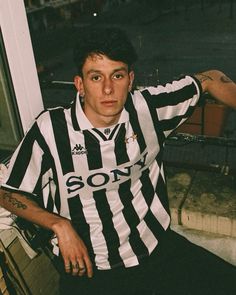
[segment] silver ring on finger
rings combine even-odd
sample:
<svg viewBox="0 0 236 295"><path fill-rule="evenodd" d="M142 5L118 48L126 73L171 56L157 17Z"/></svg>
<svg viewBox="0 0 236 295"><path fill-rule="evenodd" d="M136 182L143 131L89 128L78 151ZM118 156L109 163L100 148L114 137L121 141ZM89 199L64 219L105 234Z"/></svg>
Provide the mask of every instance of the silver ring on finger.
<svg viewBox="0 0 236 295"><path fill-rule="evenodd" d="M79 267L79 272L85 272L86 270L86 268L84 267Z"/></svg>
<svg viewBox="0 0 236 295"><path fill-rule="evenodd" d="M78 263L74 263L76 264L72 264L72 269L74 270L78 270L79 272L80 268Z"/></svg>

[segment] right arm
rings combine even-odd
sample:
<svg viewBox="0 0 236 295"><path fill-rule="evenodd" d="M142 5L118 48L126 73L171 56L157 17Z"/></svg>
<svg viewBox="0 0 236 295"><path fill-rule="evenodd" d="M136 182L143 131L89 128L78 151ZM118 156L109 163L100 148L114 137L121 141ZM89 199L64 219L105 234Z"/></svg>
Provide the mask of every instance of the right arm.
<svg viewBox="0 0 236 295"><path fill-rule="evenodd" d="M0 189L0 205L6 209L14 214L40 226L50 230L54 232L57 237L59 245L60 251L64 260L65 268L66 272L71 272L67 265L71 265L73 275L83 275L85 271L78 272L77 264L81 268L85 268L87 272L88 277L92 277L93 273L92 269L92 265L85 245L72 226L70 220L62 217L56 214L51 213L42 208L36 203L30 199L23 195L17 193L13 193Z"/></svg>

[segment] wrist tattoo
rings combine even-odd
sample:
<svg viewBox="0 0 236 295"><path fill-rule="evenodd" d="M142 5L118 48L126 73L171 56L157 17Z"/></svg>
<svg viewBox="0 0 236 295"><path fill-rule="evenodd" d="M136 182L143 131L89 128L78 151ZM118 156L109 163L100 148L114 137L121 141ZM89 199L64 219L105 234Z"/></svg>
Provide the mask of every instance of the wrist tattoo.
<svg viewBox="0 0 236 295"><path fill-rule="evenodd" d="M198 78L200 82L201 83L202 83L207 80L209 80L213 81L213 78L207 75L200 73L198 74Z"/></svg>
<svg viewBox="0 0 236 295"><path fill-rule="evenodd" d="M7 201L13 205L15 207L19 209L26 209L27 207L28 206L22 203L22 202L17 199L13 197L12 198L12 194L7 192L3 194L3 199Z"/></svg>
<svg viewBox="0 0 236 295"><path fill-rule="evenodd" d="M233 81L228 77L224 75L225 76L221 76L220 78L221 82L226 83L232 83Z"/></svg>

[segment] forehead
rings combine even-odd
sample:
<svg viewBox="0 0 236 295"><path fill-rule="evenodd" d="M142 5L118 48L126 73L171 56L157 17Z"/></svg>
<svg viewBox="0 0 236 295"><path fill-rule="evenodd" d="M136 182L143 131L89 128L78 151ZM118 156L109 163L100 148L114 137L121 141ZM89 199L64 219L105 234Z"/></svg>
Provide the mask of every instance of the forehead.
<svg viewBox="0 0 236 295"><path fill-rule="evenodd" d="M100 73L112 72L120 70L128 71L128 65L121 61L115 61L109 58L105 55L102 55L95 54L88 56L86 59L82 69L83 74L87 74L91 72L102 72Z"/></svg>

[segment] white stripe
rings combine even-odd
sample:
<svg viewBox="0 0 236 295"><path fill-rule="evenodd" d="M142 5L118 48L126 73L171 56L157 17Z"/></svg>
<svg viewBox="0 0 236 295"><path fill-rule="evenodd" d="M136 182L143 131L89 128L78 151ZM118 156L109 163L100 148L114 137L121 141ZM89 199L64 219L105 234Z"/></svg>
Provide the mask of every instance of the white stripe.
<svg viewBox="0 0 236 295"><path fill-rule="evenodd" d="M37 122L39 126L39 128L48 146L53 157L55 163L58 180L59 192L60 196L64 196L60 198L61 204L61 206L59 214L66 218L71 218L69 213L68 202L67 200L68 196L67 189L65 185L64 178L60 161L55 140L51 118L49 112L45 112L39 117ZM65 110L65 113L69 111Z"/></svg>
<svg viewBox="0 0 236 295"><path fill-rule="evenodd" d="M56 190L56 186L54 180L51 180L49 184L50 186L51 195L54 202L53 203L53 212L55 213L59 213L57 208L56 207L55 202Z"/></svg>
<svg viewBox="0 0 236 295"><path fill-rule="evenodd" d="M143 195L141 191L142 184L139 179L138 181L136 181L134 185L133 184L131 190L134 197L134 198L132 201L133 206L135 210L138 215L140 220L142 220L145 216L149 209L147 205Z"/></svg>
<svg viewBox="0 0 236 295"><path fill-rule="evenodd" d="M157 195L156 197L156 194L151 205L151 207L150 207L152 212L158 221L164 229L167 229L170 223L170 217L161 203Z"/></svg>
<svg viewBox="0 0 236 295"><path fill-rule="evenodd" d="M49 181L49 171L48 171L42 176L42 180L43 186L41 187L43 187L42 191L43 195L43 199L44 207L46 208L50 192Z"/></svg>
<svg viewBox="0 0 236 295"><path fill-rule="evenodd" d="M89 197L86 199L82 197L81 196L81 201L83 206L83 210L86 221L89 224L90 228L90 235L93 248L95 255L95 260L97 267L98 265L100 269L109 269L110 265L108 261L108 251L106 241L102 231L103 231L103 227L98 213L95 205L95 201Z"/></svg>
<svg viewBox="0 0 236 295"><path fill-rule="evenodd" d="M140 155L140 148L138 144L137 143L137 139L133 140L132 141L132 136L135 134L130 123L126 124L126 132L124 140L128 140L128 143L126 145L126 151L129 159L133 159ZM127 163L123 164L126 166L127 166ZM130 162L129 162L128 163L132 163Z"/></svg>
<svg viewBox="0 0 236 295"><path fill-rule="evenodd" d="M125 267L131 267L136 265L140 263L139 262L136 255L134 253L131 247L130 248L130 244L127 240L127 242L120 246L119 251L121 257L122 257Z"/></svg>
<svg viewBox="0 0 236 295"><path fill-rule="evenodd" d="M168 226L170 222L170 217L160 201L159 197L155 194L155 196L152 203L151 208L152 213L153 213L163 228L166 229ZM150 168L150 172L149 175L154 188L156 187L156 184L160 176L161 177L162 176L165 183L164 171L163 170L163 164L160 171L160 168L155 161ZM158 173L157 174L157 169L160 172Z"/></svg>
<svg viewBox="0 0 236 295"><path fill-rule="evenodd" d="M171 119L177 116L185 115L188 110L190 106L195 106L195 105L198 100L198 95L195 95L189 98L189 99L179 103L179 104L171 106L165 106L161 108L158 108L157 111L160 121L162 120Z"/></svg>
<svg viewBox="0 0 236 295"><path fill-rule="evenodd" d="M158 152L157 148L159 148L159 143L157 135L154 127L152 118L147 104L145 100L140 92L137 92L135 97L134 104L135 102L135 107L137 110L139 123L147 146L149 157L149 159L153 160ZM156 148L155 149L151 148L151 147L155 146Z"/></svg>
<svg viewBox="0 0 236 295"><path fill-rule="evenodd" d="M142 240L146 246L149 252L149 254L154 250L158 243L158 241L152 232L148 227L144 220L143 219L137 227L138 230L140 234L140 236Z"/></svg>
<svg viewBox="0 0 236 295"><path fill-rule="evenodd" d="M55 183L53 179L53 176L52 169L49 169L42 177L42 183L43 191L42 189L43 195L43 200L45 209L47 206L48 201L50 193L53 201L53 211L54 213L58 213L58 211L55 205L55 201L56 187Z"/></svg>
<svg viewBox="0 0 236 295"><path fill-rule="evenodd" d="M187 100L178 104L178 105L171 106L167 106L157 109L158 116L160 120L169 119L170 119L176 116L184 115L190 106L195 106L198 100L199 100L200 92L198 85L195 80L191 77L190 76L186 76L186 77L178 81L174 81L170 84L168 84L164 87L161 89L159 89L159 93L155 93L155 88L154 90L152 89L150 90L152 94L159 94L164 92L168 93L183 89L193 83L196 87L197 94L194 95Z"/></svg>
<svg viewBox="0 0 236 295"><path fill-rule="evenodd" d="M116 167L116 160L114 156L114 152L115 144L113 140L111 141L105 141L101 142L100 147L101 148L102 162L104 168L101 169L101 172L106 172L106 168L109 175L110 172L109 171L115 167Z"/></svg>
<svg viewBox="0 0 236 295"><path fill-rule="evenodd" d="M6 173L4 173L4 174L1 181L3 182L1 183L6 183L11 173L13 168L15 168L14 166L16 158L17 158L19 150L21 149L21 146L23 142L23 140L22 140L15 151L11 157ZM8 187L12 187L10 186L5 186Z"/></svg>
<svg viewBox="0 0 236 295"><path fill-rule="evenodd" d="M130 228L127 223L123 215L122 211L124 207L120 200L119 196L117 191L111 191L107 192L107 199L109 203L110 208L113 214L113 221L114 227L117 232L119 239L120 244L119 251L121 257L126 267L132 266L137 264L138 261L136 256L132 249L128 240L128 239L130 232Z"/></svg>
<svg viewBox="0 0 236 295"><path fill-rule="evenodd" d="M148 87L148 91L152 94L150 95L158 95L163 93L167 93L166 94L180 90L194 83L197 89L198 94L199 96L200 92L198 85L194 79L190 76L186 76L182 78L183 79L173 81L164 85L159 85L156 87Z"/></svg>
<svg viewBox="0 0 236 295"><path fill-rule="evenodd" d="M142 184L140 180L138 180L132 186L132 193L134 194L134 198L132 202L135 210L137 213L141 222L138 224L137 228L140 234L140 237L150 253L151 253L156 246L158 242L157 238L156 238L152 232L148 227L144 219L149 209L144 197L141 191Z"/></svg>
<svg viewBox="0 0 236 295"><path fill-rule="evenodd" d="M154 189L156 188L157 182L160 176L160 168L156 161L154 161L149 167L149 178L150 178Z"/></svg>
<svg viewBox="0 0 236 295"><path fill-rule="evenodd" d="M42 156L44 153L42 149L39 146L37 142L34 142L32 149L32 152L30 160L26 170L25 173L24 177L19 187L19 189L27 192L32 192L32 188L35 188L37 182L40 175L41 169Z"/></svg>

